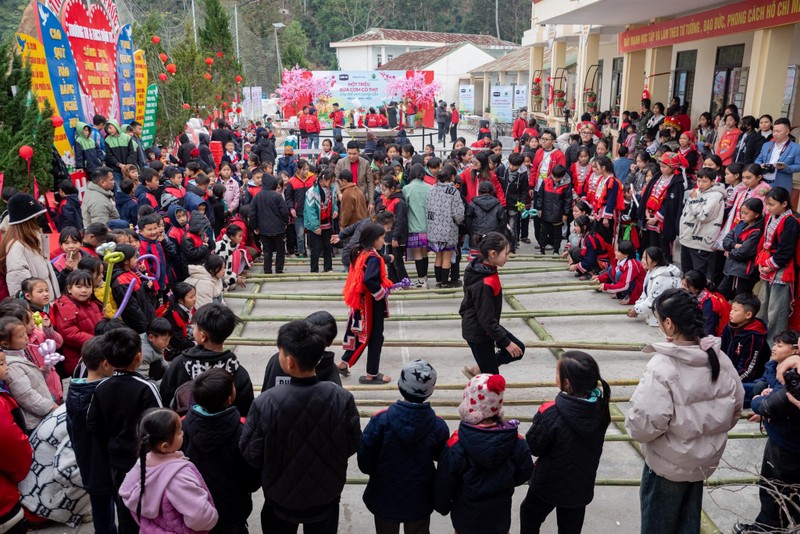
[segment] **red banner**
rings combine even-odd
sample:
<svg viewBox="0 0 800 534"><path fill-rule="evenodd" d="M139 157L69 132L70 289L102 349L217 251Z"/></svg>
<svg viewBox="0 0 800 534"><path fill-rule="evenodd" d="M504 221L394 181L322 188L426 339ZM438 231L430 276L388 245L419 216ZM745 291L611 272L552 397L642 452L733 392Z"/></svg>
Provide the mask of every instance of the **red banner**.
<svg viewBox="0 0 800 534"><path fill-rule="evenodd" d="M746 0L726 6L623 32L618 35L618 52L623 53L732 34L792 24L800 22L800 0Z"/></svg>

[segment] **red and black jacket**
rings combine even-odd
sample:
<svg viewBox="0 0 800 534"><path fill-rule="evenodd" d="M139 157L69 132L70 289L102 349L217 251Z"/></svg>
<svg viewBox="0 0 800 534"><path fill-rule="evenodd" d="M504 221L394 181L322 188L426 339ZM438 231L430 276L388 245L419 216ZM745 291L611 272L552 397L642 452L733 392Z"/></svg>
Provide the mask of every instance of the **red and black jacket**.
<svg viewBox="0 0 800 534"><path fill-rule="evenodd" d="M511 343L508 333L500 324L500 316L502 311L503 301L502 288L496 268L485 264L477 258L469 264L464 273L464 296L459 311L462 318L462 338L471 343L495 343L498 347L505 348Z"/></svg>

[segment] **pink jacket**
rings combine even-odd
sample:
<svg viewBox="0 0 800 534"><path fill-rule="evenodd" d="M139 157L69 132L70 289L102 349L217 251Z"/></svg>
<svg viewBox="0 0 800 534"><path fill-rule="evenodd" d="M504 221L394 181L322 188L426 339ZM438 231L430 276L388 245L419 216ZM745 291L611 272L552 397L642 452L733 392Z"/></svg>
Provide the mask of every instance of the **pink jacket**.
<svg viewBox="0 0 800 534"><path fill-rule="evenodd" d="M224 199L227 205L227 210L230 214L235 212L240 202L241 193L239 183L232 177L225 181L220 183L225 186L226 190L224 194Z"/></svg>
<svg viewBox="0 0 800 534"><path fill-rule="evenodd" d="M36 327L29 336L29 340L28 351L34 359L37 366L42 370L48 389L53 396L54 401L58 404L61 404L63 396L63 388L61 380L57 372L54 367L48 371L44 371L45 367L44 359L38 351L39 346L47 339L52 339L56 344L57 349L63 346L63 337L51 327L44 329Z"/></svg>
<svg viewBox="0 0 800 534"><path fill-rule="evenodd" d="M145 534L190 534L198 532L207 532L215 526L218 520L218 514L209 491L199 471L179 450L168 455L148 453L146 463L145 492L141 493L141 474L139 460L126 476L118 493ZM136 512L141 495L141 517L137 518Z"/></svg>

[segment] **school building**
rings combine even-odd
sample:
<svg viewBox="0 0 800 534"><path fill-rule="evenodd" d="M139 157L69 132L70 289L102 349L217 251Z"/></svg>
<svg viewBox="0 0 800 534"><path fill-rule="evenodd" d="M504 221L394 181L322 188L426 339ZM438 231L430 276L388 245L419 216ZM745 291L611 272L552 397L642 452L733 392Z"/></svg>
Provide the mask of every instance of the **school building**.
<svg viewBox="0 0 800 534"><path fill-rule="evenodd" d="M577 118L585 111L639 111L642 94L649 94L652 101L667 104L675 95L687 104L694 125L703 111L715 113L731 102L739 107L741 115L788 117L794 125L800 123L798 100L798 67L800 63L800 0L754 0L720 2L691 0L533 0L531 29L525 33L522 44L529 52L528 84L531 89L531 108L539 119L559 128L564 126L564 109L569 108Z"/></svg>

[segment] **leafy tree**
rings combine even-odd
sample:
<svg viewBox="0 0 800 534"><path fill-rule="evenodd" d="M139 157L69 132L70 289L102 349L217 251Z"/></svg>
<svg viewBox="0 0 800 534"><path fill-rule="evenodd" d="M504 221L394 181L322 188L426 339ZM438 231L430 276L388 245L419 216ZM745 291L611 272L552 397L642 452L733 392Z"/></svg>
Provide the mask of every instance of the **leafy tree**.
<svg viewBox="0 0 800 534"><path fill-rule="evenodd" d="M281 58L284 68L290 68L296 65L307 69L309 66L305 55L309 45L309 40L298 20L294 20L283 30L280 36L281 46Z"/></svg>
<svg viewBox="0 0 800 534"><path fill-rule="evenodd" d="M220 0L205 0L204 4L205 6L204 27L198 30L198 45L200 49L208 51L218 51L228 56L234 54L234 42L229 25L229 16L224 9Z"/></svg>
<svg viewBox="0 0 800 534"><path fill-rule="evenodd" d="M51 172L52 167L54 130L51 120L53 113L48 102L39 110L35 94L31 92L31 70L13 50L8 43L0 47L0 115L0 170L4 175L4 184L32 193L34 176L42 190L51 188L53 180ZM26 144L33 148L29 177L27 162L19 156L19 148Z"/></svg>

